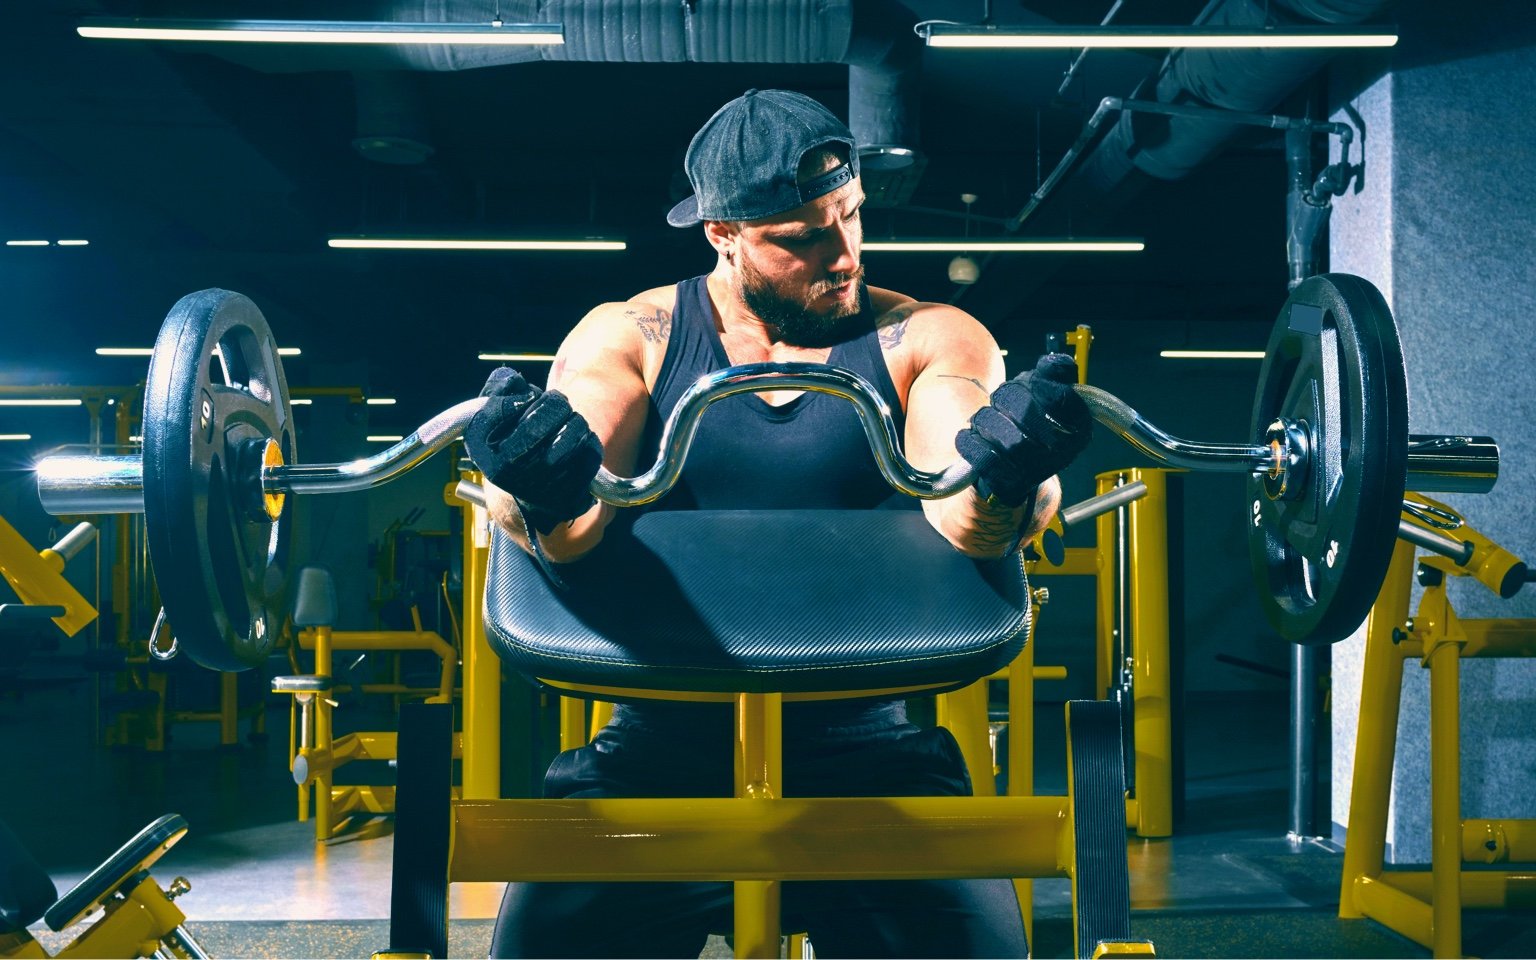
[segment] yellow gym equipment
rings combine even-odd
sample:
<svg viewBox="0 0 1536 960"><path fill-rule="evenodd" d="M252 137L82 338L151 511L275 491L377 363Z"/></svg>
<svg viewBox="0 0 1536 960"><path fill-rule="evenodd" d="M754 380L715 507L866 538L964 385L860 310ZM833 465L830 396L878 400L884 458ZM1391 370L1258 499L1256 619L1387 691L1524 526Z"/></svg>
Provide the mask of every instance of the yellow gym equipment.
<svg viewBox="0 0 1536 960"><path fill-rule="evenodd" d="M1536 657L1536 619L1460 618L1446 596L1450 577L1471 577L1506 600L1532 578L1524 561L1466 524L1460 513L1423 495L1411 492L1405 501L1404 530L1382 590L1367 620L1361 696L1339 912L1345 918L1369 917L1429 949L1436 958L1461 957L1463 908L1534 909L1536 898L1536 819L1463 819L1461 810L1459 678L1463 657ZM1404 665L1411 658L1430 671L1431 870L1385 870L1385 843ZM1415 573L1425 592L1413 617L1408 614ZM1416 546L1433 552L1416 560Z"/></svg>
<svg viewBox="0 0 1536 960"><path fill-rule="evenodd" d="M436 632L422 629L418 612L412 608L415 631L336 631L337 604L333 579L327 569L311 566L300 570L293 617L299 648L314 651L313 673L273 677L273 692L294 696L290 712L290 766L298 791L298 820L308 820L313 790L316 841L325 841L335 836L355 814L381 814L394 812L394 786L369 784L335 785L334 771L356 760L395 760L398 738L394 731L354 731L337 736L334 732L335 654L339 651L425 651L434 654L440 662L438 686L421 691L398 684L359 684L360 692L426 697L427 702L452 704L459 656L457 650Z"/></svg>
<svg viewBox="0 0 1536 960"><path fill-rule="evenodd" d="M186 917L174 901L192 888L182 876L163 889L148 870L185 835L189 826L179 814L167 814L150 823L65 895L58 899L54 883L12 831L0 821L0 958L46 958L50 956L27 928L41 919L54 931L65 932L80 930L54 957L65 958L124 958L157 957L202 958L208 956L184 925Z"/></svg>

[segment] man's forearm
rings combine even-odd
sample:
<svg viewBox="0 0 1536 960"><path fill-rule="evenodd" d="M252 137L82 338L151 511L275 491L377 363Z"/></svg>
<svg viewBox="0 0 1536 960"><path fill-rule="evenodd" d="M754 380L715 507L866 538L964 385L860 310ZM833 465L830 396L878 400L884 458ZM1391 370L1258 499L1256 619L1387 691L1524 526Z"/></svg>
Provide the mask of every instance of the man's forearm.
<svg viewBox="0 0 1536 960"><path fill-rule="evenodd" d="M924 501L925 511L938 530L962 553L979 558L1003 557L1020 542L1033 537L1046 527L1055 515L1060 503L1060 482L1053 477L1039 485L1032 501L1017 507L988 502L971 488L944 500Z"/></svg>

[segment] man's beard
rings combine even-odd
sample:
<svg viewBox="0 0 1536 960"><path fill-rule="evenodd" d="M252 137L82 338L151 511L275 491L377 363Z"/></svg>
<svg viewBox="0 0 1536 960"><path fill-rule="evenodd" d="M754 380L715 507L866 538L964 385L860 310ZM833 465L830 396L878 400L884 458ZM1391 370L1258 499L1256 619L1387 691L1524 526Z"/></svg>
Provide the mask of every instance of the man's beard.
<svg viewBox="0 0 1536 960"><path fill-rule="evenodd" d="M812 284L805 299L801 299L783 293L743 255L739 258L741 268L738 292L741 301L757 318L777 329L781 341L790 345L806 347L827 347L851 339L865 330L867 324L860 321L863 298L863 265L850 272L833 274ZM812 312L810 304L836 287L851 281L857 285L858 291L851 305L840 304L822 315Z"/></svg>

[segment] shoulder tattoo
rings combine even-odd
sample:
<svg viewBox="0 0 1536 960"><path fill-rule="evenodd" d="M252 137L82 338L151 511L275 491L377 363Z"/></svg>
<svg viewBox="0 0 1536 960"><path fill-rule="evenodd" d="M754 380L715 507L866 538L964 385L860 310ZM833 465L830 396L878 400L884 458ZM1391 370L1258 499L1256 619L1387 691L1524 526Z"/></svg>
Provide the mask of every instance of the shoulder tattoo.
<svg viewBox="0 0 1536 960"><path fill-rule="evenodd" d="M641 309L637 308L625 309L625 315L635 322L647 342L654 343L664 343L669 339L672 322L672 315L670 311L660 308Z"/></svg>
<svg viewBox="0 0 1536 960"><path fill-rule="evenodd" d="M879 317L877 321L877 329L879 341L883 350L891 350L901 343L911 316L919 306L915 303L906 303L893 308Z"/></svg>

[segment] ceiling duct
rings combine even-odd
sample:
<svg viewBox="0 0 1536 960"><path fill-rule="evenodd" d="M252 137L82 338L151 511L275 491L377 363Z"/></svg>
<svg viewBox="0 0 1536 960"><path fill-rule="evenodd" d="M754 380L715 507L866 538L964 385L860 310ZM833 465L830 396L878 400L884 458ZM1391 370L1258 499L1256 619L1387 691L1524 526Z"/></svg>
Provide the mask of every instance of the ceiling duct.
<svg viewBox="0 0 1536 960"><path fill-rule="evenodd" d="M1137 95L1163 103L1201 105L1242 112L1268 112L1338 52L1330 49L1190 49L1178 51L1155 81L1154 93ZM1126 111L1080 166L1073 185L1079 199L1088 193L1112 194L1134 170L1164 180L1180 179L1220 150L1241 129L1235 125L1205 120ZM1199 25L1251 29L1266 26L1349 25L1377 17L1393 4L1393 0L1213 0L1198 20Z"/></svg>
<svg viewBox="0 0 1536 960"><path fill-rule="evenodd" d="M265 72L343 70L365 73L392 70L455 71L545 60L617 63L701 63L846 64L849 68L849 124L864 160L866 191L889 202L900 202L878 181L891 178L904 196L915 186L914 171L919 170L918 73L922 45L910 28L914 17L894 0L789 0L767 3L756 0L397 0L348 7L354 19L396 22L488 23L497 15L505 22L563 23L565 43L551 46L455 45L346 46L206 44L205 51ZM378 84L372 83L367 93L374 111L385 109L377 99Z"/></svg>

